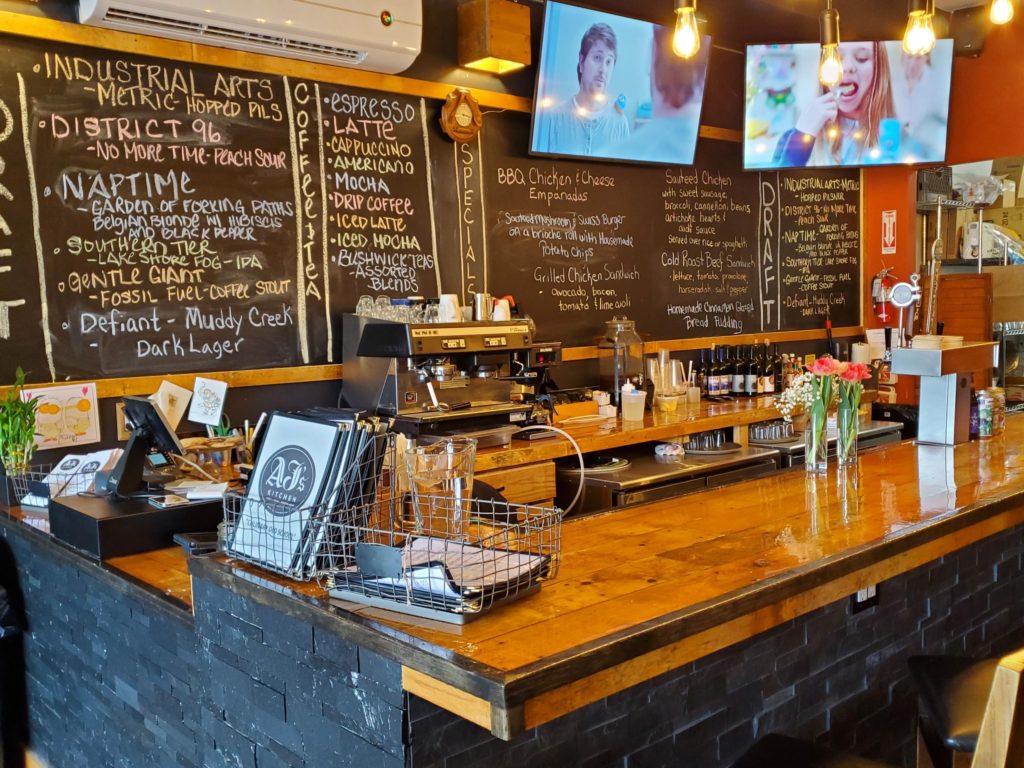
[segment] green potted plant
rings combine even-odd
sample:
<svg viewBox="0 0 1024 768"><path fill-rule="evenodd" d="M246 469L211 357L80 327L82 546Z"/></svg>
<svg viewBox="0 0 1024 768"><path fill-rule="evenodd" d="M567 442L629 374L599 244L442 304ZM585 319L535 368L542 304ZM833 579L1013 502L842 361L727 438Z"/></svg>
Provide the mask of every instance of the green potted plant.
<svg viewBox="0 0 1024 768"><path fill-rule="evenodd" d="M25 382L25 374L21 367L17 367L14 384L0 402L0 485L0 501L9 505L16 503L10 482L10 478L28 471L31 458L35 450L36 416L38 397L23 402L22 393Z"/></svg>

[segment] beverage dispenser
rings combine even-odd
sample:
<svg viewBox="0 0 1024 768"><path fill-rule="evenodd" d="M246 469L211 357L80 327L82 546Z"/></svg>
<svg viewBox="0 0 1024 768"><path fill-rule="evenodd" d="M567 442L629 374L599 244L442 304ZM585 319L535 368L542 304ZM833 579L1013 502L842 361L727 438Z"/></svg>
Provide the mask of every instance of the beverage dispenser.
<svg viewBox="0 0 1024 768"><path fill-rule="evenodd" d="M617 316L606 323L605 337L598 343L600 385L603 390L609 391L616 406L620 404L620 392L623 384L629 380L638 389L642 389L644 381L643 370L643 343L635 328L635 323L627 318Z"/></svg>

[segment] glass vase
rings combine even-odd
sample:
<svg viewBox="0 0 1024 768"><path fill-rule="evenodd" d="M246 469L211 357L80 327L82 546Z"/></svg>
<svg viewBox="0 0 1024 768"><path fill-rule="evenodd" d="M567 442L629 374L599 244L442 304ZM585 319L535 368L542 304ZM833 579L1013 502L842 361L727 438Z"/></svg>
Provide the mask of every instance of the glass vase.
<svg viewBox="0 0 1024 768"><path fill-rule="evenodd" d="M858 454L858 435L859 415L856 409L840 408L837 413L837 465L845 467L856 466Z"/></svg>
<svg viewBox="0 0 1024 768"><path fill-rule="evenodd" d="M827 470L827 417L825 413L812 409L808 414L807 424L803 433L805 448L805 469L808 474L824 474Z"/></svg>

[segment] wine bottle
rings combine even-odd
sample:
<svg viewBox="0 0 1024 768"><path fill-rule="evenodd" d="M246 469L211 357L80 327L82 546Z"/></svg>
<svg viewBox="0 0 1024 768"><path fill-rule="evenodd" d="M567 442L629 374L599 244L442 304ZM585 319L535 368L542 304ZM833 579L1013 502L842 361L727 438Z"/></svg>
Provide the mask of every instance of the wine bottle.
<svg viewBox="0 0 1024 768"><path fill-rule="evenodd" d="M745 363L744 394L748 396L755 396L758 392L758 383L760 379L760 364L758 356L755 353L756 346L752 345L748 347L748 354Z"/></svg>
<svg viewBox="0 0 1024 768"><path fill-rule="evenodd" d="M745 384L745 361L742 355L742 348L738 346L733 347L734 355L731 364L731 393L735 396L740 396L744 394Z"/></svg>
<svg viewBox="0 0 1024 768"><path fill-rule="evenodd" d="M699 364L697 370L697 383L702 397L706 397L709 393L707 380L708 376L706 358L706 350L701 348L699 356Z"/></svg>
<svg viewBox="0 0 1024 768"><path fill-rule="evenodd" d="M764 377L768 362L765 353L765 345L760 342L756 349L757 371L756 390L756 394L764 394Z"/></svg>
<svg viewBox="0 0 1024 768"><path fill-rule="evenodd" d="M762 358L763 360L759 382L759 394L772 394L775 390L775 363L768 342L765 341Z"/></svg>
<svg viewBox="0 0 1024 768"><path fill-rule="evenodd" d="M718 379L718 396L724 396L728 395L731 389L731 373L728 366L726 347L723 345L718 348L718 370L719 374Z"/></svg>
<svg viewBox="0 0 1024 768"><path fill-rule="evenodd" d="M717 396L718 384L716 358L716 346L712 344L709 351L709 356L705 379L706 384L707 396Z"/></svg>

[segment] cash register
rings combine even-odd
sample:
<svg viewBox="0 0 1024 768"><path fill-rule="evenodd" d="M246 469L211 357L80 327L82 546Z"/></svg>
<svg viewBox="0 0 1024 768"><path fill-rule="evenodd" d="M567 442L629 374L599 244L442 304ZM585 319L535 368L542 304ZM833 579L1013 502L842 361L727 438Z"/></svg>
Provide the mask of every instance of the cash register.
<svg viewBox="0 0 1024 768"><path fill-rule="evenodd" d="M173 458L185 454L182 445L160 410L147 398L127 396L123 398L126 422L132 429L132 434L118 462L108 476L98 472L95 484L97 493L89 495L60 496L49 501L50 532L56 538L97 559L104 559L164 548L172 546L174 533L215 531L223 516L223 505L220 499L163 508L153 507L142 494L146 490L160 490L163 484L176 478L179 474Z"/></svg>

